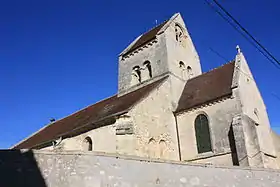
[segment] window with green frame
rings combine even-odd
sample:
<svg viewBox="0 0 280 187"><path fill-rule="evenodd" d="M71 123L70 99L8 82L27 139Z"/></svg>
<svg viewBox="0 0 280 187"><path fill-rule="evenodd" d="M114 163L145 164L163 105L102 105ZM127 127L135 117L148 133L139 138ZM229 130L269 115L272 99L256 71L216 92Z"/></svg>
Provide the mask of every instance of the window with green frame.
<svg viewBox="0 0 280 187"><path fill-rule="evenodd" d="M198 153L201 153L213 151L212 150L210 135L209 124L207 116L203 114L201 114L197 116L195 120L195 131L197 146Z"/></svg>

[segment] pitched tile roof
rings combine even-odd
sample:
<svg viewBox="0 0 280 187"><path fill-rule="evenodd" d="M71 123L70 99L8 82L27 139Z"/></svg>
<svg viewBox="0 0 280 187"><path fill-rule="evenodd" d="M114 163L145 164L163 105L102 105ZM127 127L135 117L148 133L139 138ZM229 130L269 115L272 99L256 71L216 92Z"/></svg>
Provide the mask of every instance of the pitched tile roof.
<svg viewBox="0 0 280 187"><path fill-rule="evenodd" d="M155 27L149 31L145 33L137 40L133 46L131 46L129 50L125 52L126 53L122 56L124 56L128 54L138 48L144 45L150 41L156 38L157 33L159 32L162 27L166 24L168 20L166 21Z"/></svg>
<svg viewBox="0 0 280 187"><path fill-rule="evenodd" d="M120 97L116 95L101 101L97 103L87 107L73 114L55 122L47 126L30 137L24 140L12 148L16 149L26 149L31 148L40 144L48 142L52 140L57 139L61 136L71 132L86 125L93 124L108 117L127 112L128 110L155 88L164 81L166 77L164 77L152 83L134 91ZM92 128L98 128L96 126L92 125Z"/></svg>
<svg viewBox="0 0 280 187"><path fill-rule="evenodd" d="M199 106L203 104L211 102L232 94L232 90L231 87L235 63L234 61L220 67L189 80L186 84L180 99L177 107L176 112L180 112L186 110Z"/></svg>

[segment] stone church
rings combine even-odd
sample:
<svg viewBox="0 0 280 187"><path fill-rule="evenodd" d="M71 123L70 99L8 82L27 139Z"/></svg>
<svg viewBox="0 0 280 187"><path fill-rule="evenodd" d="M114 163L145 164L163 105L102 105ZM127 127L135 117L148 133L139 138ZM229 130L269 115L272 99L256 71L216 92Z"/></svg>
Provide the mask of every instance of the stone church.
<svg viewBox="0 0 280 187"><path fill-rule="evenodd" d="M168 20L136 38L119 56L118 92L114 95L74 113L60 120L54 121L12 147L12 149L38 149L58 152L63 151L94 151L124 155L175 161L230 166L273 168L280 168L280 137L272 132L265 105L242 51L238 46L236 57L230 62L208 72L202 73L199 57L181 15L177 13Z"/></svg>

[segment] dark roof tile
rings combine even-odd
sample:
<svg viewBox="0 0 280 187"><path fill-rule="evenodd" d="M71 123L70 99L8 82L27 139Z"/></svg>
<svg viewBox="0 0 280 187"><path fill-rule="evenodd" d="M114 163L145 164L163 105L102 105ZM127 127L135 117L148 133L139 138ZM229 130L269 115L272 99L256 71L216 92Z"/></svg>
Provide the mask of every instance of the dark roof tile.
<svg viewBox="0 0 280 187"><path fill-rule="evenodd" d="M191 79L187 82L183 91L177 107L176 112L187 110L221 98L232 94L232 90L231 87L235 63L231 62L213 70Z"/></svg>
<svg viewBox="0 0 280 187"><path fill-rule="evenodd" d="M157 33L159 32L162 27L166 24L168 20L166 21L155 27L149 31L145 33L137 40L133 46L131 46L129 50L125 52L126 53L122 56L124 56L130 53L136 49L144 45L150 41L156 38Z"/></svg>
<svg viewBox="0 0 280 187"><path fill-rule="evenodd" d="M166 78L164 77L148 85L127 94L120 97L116 95L101 101L97 103L87 107L73 114L55 122L51 124L40 130L35 134L13 147L15 149L27 149L55 139L85 125L94 123L107 117L115 115L124 112L126 112L141 99L144 97L161 83Z"/></svg>

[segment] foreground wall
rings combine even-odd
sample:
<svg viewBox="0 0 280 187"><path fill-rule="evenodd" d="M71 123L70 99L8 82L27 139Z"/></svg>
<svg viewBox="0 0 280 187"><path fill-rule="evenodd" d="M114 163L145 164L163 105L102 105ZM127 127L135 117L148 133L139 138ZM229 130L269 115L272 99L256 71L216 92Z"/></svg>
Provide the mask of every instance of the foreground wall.
<svg viewBox="0 0 280 187"><path fill-rule="evenodd" d="M35 186L62 187L75 187L82 186L105 187L112 186L116 187L120 186L125 187L170 186L174 187L183 186L209 186L248 187L263 186L276 187L280 186L280 171L274 170L266 170L246 169L208 166L204 165L199 165L179 164L174 162L166 163L159 161L137 160L137 158L132 159L126 158L117 158L114 156L107 156L95 153L81 153L67 152L60 154L56 154L49 152L33 152L7 151L0 151L0 186L27 186L31 187Z"/></svg>

